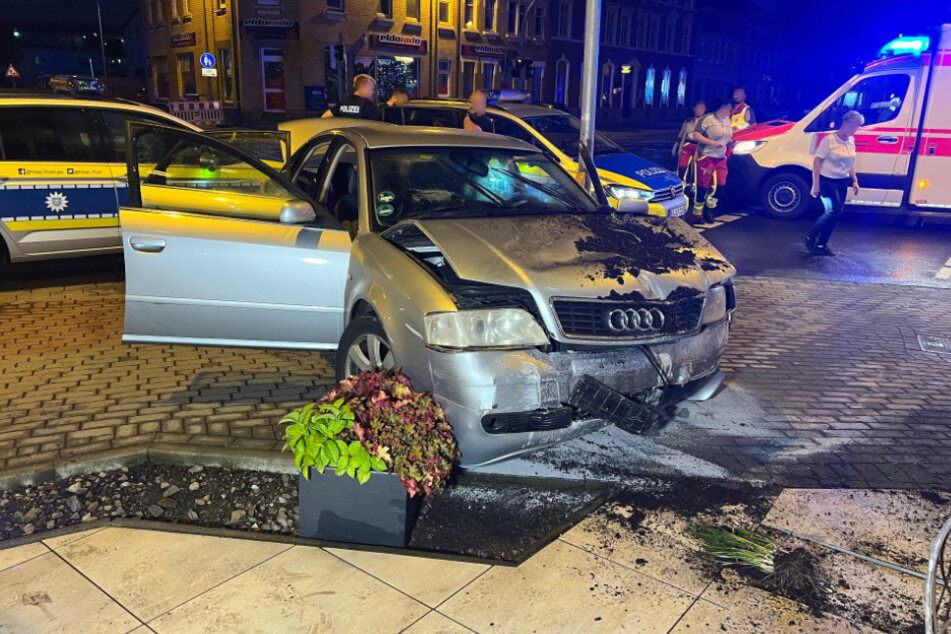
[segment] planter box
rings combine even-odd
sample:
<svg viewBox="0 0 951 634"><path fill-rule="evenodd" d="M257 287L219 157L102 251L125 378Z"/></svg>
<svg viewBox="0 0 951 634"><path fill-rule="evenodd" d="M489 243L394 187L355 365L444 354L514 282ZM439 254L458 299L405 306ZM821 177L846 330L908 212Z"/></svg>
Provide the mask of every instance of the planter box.
<svg viewBox="0 0 951 634"><path fill-rule="evenodd" d="M299 476L299 533L301 537L343 542L404 548L421 507L420 495L410 499L397 475L375 471L364 485L347 476L337 477L330 468L322 474L312 470L310 481Z"/></svg>

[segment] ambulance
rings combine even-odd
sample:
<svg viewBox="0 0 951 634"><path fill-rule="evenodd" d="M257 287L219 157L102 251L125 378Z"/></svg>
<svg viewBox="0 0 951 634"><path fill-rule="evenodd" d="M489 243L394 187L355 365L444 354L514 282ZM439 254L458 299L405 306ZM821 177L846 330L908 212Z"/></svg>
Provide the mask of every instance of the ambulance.
<svg viewBox="0 0 951 634"><path fill-rule="evenodd" d="M932 35L897 38L884 46L876 60L867 64L862 73L852 78L799 121L770 121L734 133L734 150L729 162L730 180L728 192L759 202L769 216L791 219L801 216L810 205L812 153L822 139L837 129L844 114L852 109L863 114L866 122L856 135L856 170L860 188L857 196L849 189L848 204L884 209L904 209L917 212L951 212L951 81L951 25L944 25Z"/></svg>

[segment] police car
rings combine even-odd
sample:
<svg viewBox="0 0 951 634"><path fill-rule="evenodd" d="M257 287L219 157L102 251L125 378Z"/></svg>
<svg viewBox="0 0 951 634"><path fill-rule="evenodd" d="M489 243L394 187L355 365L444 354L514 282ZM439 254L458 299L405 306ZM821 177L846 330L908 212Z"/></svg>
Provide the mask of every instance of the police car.
<svg viewBox="0 0 951 634"><path fill-rule="evenodd" d="M0 263L100 254L121 251L118 208L129 203L126 169L126 126L128 122L153 123L198 131L196 127L156 108L141 104L96 98L10 93L0 95Z"/></svg>
<svg viewBox="0 0 951 634"><path fill-rule="evenodd" d="M598 132L595 139L594 161L612 205L616 207L619 199L630 198L649 201L649 215L676 217L686 214L687 204L683 181L673 172L625 150ZM494 121L496 133L522 140L536 146L571 173L577 173L581 168L576 160L580 131L580 119L553 107L523 103L524 93L509 94L505 91L490 91L489 98L495 103L486 110ZM384 120L394 124L460 128L468 106L467 101L431 100L413 100L406 106L399 108L389 107L384 110Z"/></svg>

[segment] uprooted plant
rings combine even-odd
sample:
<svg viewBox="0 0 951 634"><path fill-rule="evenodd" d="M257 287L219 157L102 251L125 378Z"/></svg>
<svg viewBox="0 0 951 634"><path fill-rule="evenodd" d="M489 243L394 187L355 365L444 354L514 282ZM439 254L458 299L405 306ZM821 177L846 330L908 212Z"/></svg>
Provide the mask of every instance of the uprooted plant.
<svg viewBox="0 0 951 634"><path fill-rule="evenodd" d="M747 566L767 575L774 574L775 558L779 548L775 541L769 537L743 528L727 529L709 526L692 526L689 533L703 544L703 554L721 566Z"/></svg>

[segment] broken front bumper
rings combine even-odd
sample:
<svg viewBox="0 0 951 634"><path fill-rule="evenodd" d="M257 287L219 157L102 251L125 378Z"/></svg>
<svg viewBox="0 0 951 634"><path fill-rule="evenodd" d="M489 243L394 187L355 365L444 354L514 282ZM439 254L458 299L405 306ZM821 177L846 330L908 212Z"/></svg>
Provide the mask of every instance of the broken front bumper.
<svg viewBox="0 0 951 634"><path fill-rule="evenodd" d="M511 433L489 433L483 426L483 419L490 414L534 411L560 407L569 402L572 391L582 376L590 376L623 394L632 395L664 384L657 371L643 351L635 347L547 352L537 350L450 352L429 351L429 362L435 396L444 408L463 452L462 465L472 466L498 460L584 434L604 425L604 421L596 419L575 420L567 428ZM681 386L713 374L728 340L729 322L725 321L705 327L700 333L648 347L673 385Z"/></svg>

